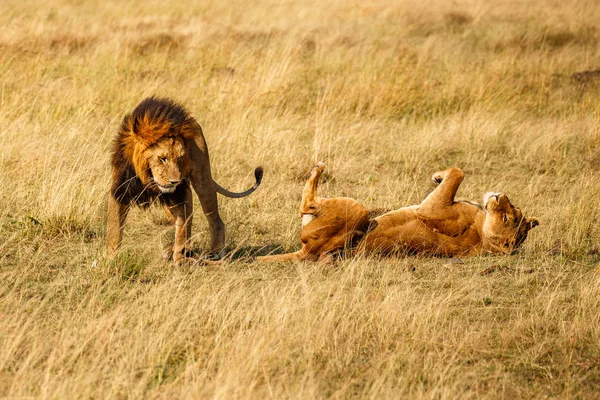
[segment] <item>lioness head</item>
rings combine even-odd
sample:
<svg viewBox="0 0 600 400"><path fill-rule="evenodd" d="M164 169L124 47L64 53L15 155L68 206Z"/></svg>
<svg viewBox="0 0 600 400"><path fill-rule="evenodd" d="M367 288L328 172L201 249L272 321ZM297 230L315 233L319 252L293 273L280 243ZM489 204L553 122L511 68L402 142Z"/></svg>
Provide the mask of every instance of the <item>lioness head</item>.
<svg viewBox="0 0 600 400"><path fill-rule="evenodd" d="M186 146L184 140L180 137L166 137L159 140L154 144L146 149L144 154L149 170L149 176L150 182L154 184L162 193L173 193L178 185L186 178L190 166Z"/></svg>
<svg viewBox="0 0 600 400"><path fill-rule="evenodd" d="M512 205L507 196L503 193L497 193L489 192L485 194L483 201L486 216L483 228L483 232L484 238L489 246L494 250L507 253L511 253L515 252L527 237L529 230L539 225L539 221L534 218L525 218L519 208Z"/></svg>

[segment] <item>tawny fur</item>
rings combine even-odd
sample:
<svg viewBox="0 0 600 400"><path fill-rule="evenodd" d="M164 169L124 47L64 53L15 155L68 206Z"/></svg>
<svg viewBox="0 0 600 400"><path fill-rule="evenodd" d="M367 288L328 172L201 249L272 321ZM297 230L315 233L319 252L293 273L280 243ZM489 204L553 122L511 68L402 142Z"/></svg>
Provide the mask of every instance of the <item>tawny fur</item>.
<svg viewBox="0 0 600 400"><path fill-rule="evenodd" d="M330 261L335 253L351 246L365 234L369 223L368 212L362 205L352 198L323 198L317 197L318 181L324 169L324 163L318 163L312 170L303 192L299 213L303 223L300 237L302 245L301 250L291 253L257 257L261 261L283 261L287 260Z"/></svg>
<svg viewBox="0 0 600 400"><path fill-rule="evenodd" d="M501 193L486 194L483 207L475 202L456 200L455 195L464 175L460 169L454 168L433 174L433 180L438 186L421 204L390 211L380 209L369 212L355 200L346 198L323 199L316 197L318 179L324 167L323 163L318 163L313 170L304 190L300 211L303 221L307 221L301 232L302 249L293 253L261 257L257 260L270 261L297 260L330 260L333 253L353 243L354 253L388 255L417 254L436 256L469 256L487 253L510 254L517 250L526 238L530 229L538 225L537 219L524 217L520 210L511 204L507 196Z"/></svg>
<svg viewBox="0 0 600 400"><path fill-rule="evenodd" d="M439 186L420 204L389 212L374 219L373 223L374 227L361 241L358 251L370 254L417 254L443 256L469 256L487 253L500 254L510 254L517 250L526 238L529 230L538 225L537 218L524 218L520 209L512 205L505 194L499 193L486 197L482 207L472 202L454 200L457 190L464 177L463 172L456 167L433 174L432 180Z"/></svg>

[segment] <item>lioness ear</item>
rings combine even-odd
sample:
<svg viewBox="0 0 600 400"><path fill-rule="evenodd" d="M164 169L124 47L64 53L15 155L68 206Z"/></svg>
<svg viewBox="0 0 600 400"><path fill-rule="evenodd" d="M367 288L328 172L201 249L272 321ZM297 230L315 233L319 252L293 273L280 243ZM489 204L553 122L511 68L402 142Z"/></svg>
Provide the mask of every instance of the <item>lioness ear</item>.
<svg viewBox="0 0 600 400"><path fill-rule="evenodd" d="M370 219L369 222L367 229L365 233L368 233L375 229L378 225L378 222L374 219Z"/></svg>
<svg viewBox="0 0 600 400"><path fill-rule="evenodd" d="M526 222L528 229L532 229L539 225L539 223L538 219L534 218L527 218L525 222Z"/></svg>

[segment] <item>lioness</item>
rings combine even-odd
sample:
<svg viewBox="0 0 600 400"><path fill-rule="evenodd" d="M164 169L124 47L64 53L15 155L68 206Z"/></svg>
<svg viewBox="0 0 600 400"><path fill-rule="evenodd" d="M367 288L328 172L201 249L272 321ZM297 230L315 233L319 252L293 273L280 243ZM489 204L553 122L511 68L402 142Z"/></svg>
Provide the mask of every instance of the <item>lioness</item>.
<svg viewBox="0 0 600 400"><path fill-rule="evenodd" d="M323 163L319 162L312 169L309 178L304 187L299 213L302 221L302 228L300 237L302 244L301 250L291 253L256 257L261 261L282 261L289 260L330 261L333 255L364 235L369 224L369 218L368 211L359 203L355 200L350 198L317 198L317 188L320 177L325 167Z"/></svg>
<svg viewBox="0 0 600 400"><path fill-rule="evenodd" d="M520 210L512 205L504 193L486 193L483 207L473 202L455 200L455 194L464 177L463 172L458 167L435 173L432 178L438 186L421 204L383 213L376 210L369 212L355 200L344 198L320 199L316 197L318 179L325 166L320 162L313 170L304 190L300 211L303 221L303 228L301 232L302 249L295 253L258 257L261 261L302 260L330 260L332 253L350 243L355 244L354 253L391 255L396 254L417 254L447 256L466 256L486 253L507 254L514 253L527 237L528 231L540 223L534 218L524 218ZM369 216L382 214L370 220Z"/></svg>
<svg viewBox="0 0 600 400"><path fill-rule="evenodd" d="M358 249L369 254L375 253L386 254L394 253L451 256L468 256L486 253L509 254L515 252L527 237L529 230L540 224L536 218L525 218L519 208L512 205L504 193L486 193L483 200L483 207L476 203L465 201L455 201L455 194L464 177L464 173L459 168L451 168L445 171L437 172L431 178L439 186L419 205L405 207L382 215L374 219L374 228L363 238Z"/></svg>
<svg viewBox="0 0 600 400"><path fill-rule="evenodd" d="M261 183L263 171L260 167L255 170L255 184L249 189L241 193L233 193L223 188L212 179L207 146L200 126L182 106L169 99L150 97L145 99L129 114L124 117L114 142L112 154L112 183L108 203L108 227L107 242L109 253L113 253L120 247L124 224L130 205L136 205L145 208L157 201L162 205L166 214L175 227L175 242L166 251L165 258L180 262L186 258L186 240L191 237L193 206L190 184L198 196L204 213L207 217L211 236L211 254L213 258L220 258L224 249L225 229L218 212L217 192L225 196L237 198L246 196L253 192Z"/></svg>

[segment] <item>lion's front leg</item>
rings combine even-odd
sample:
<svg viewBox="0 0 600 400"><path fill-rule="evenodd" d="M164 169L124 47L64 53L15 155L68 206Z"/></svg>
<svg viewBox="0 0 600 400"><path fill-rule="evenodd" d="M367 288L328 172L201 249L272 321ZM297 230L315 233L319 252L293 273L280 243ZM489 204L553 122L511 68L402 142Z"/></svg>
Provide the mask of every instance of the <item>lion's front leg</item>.
<svg viewBox="0 0 600 400"><path fill-rule="evenodd" d="M123 228L129 208L129 206L121 203L116 200L112 193L110 192L108 202L107 236L107 246L109 254L111 255L115 253L121 245Z"/></svg>
<svg viewBox="0 0 600 400"><path fill-rule="evenodd" d="M186 259L186 248L187 242L191 237L192 232L193 204L191 190L188 186L185 193L185 197L183 202L174 206L165 205L164 209L167 216L173 223L175 227L175 239L171 248L167 250L163 256L166 259L171 258L171 253L175 262L178 263Z"/></svg>

